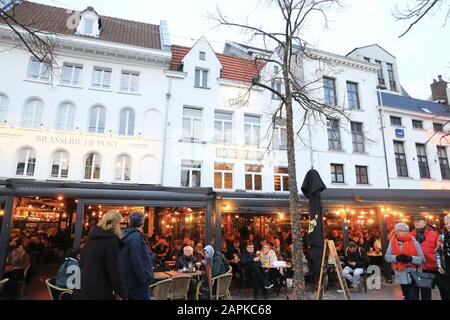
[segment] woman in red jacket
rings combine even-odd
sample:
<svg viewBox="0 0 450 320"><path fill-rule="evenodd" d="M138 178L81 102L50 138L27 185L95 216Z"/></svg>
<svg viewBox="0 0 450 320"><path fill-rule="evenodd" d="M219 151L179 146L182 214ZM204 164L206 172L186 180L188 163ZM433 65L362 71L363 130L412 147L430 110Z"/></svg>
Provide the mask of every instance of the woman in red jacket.
<svg viewBox="0 0 450 320"><path fill-rule="evenodd" d="M425 257L425 262L423 266L423 272L429 273L435 275L435 283L438 287L443 300L446 295L445 290L445 280L438 271L438 268L436 262L435 252L439 244L439 234L427 225L427 221L425 217L419 215L414 218L414 223L415 229L411 232L411 236L412 236L420 243L423 253ZM427 288L421 288L420 290L421 300L432 300L432 290Z"/></svg>

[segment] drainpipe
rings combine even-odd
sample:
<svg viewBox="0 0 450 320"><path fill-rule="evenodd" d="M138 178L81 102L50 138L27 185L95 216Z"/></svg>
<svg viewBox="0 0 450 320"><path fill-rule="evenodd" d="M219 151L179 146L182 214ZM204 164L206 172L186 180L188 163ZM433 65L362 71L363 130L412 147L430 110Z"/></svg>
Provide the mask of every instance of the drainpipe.
<svg viewBox="0 0 450 320"><path fill-rule="evenodd" d="M161 174L161 186L164 186L164 175L166 159L166 146L167 140L168 120L169 110L171 97L172 85L172 79L173 78L169 77L168 86L168 90L166 94L166 108L165 112L164 131L163 137L162 152Z"/></svg>
<svg viewBox="0 0 450 320"><path fill-rule="evenodd" d="M389 170L388 163L386 146L385 133L384 129L385 129L384 125L382 109L383 103L382 96L380 92L381 91L377 91L378 96L379 100L380 107L379 108L379 112L381 125L381 129L383 141L384 154L385 162L386 175L388 188L392 187L391 186L390 183Z"/></svg>

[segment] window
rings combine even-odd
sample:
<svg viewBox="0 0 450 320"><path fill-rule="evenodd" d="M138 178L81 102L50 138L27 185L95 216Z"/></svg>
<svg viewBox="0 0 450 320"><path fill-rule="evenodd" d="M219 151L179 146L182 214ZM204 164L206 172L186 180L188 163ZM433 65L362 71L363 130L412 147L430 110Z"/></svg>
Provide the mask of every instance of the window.
<svg viewBox="0 0 450 320"><path fill-rule="evenodd" d="M278 76L279 72L279 68L278 66L274 66L274 71L273 78L271 84L271 88L277 92L281 94L282 92L282 83L279 78ZM280 98L277 94L273 93L272 94L272 99L280 99Z"/></svg>
<svg viewBox="0 0 450 320"><path fill-rule="evenodd" d="M29 148L26 148L19 151L17 159L16 174L16 176L22 176L26 177L26 176L30 177L34 176L35 167L36 163L36 154L34 150Z"/></svg>
<svg viewBox="0 0 450 320"><path fill-rule="evenodd" d="M217 143L228 144L232 143L233 116L233 114L229 112L215 111L215 120L214 124L215 132L214 141Z"/></svg>
<svg viewBox="0 0 450 320"><path fill-rule="evenodd" d="M91 35L93 34L94 26L94 21L90 20L85 20L84 23L84 27L83 34L86 35Z"/></svg>
<svg viewBox="0 0 450 320"><path fill-rule="evenodd" d="M63 84L74 85L79 85L80 83L81 78L81 74L83 67L84 66L74 64L66 63L64 63L62 70L61 77L61 81Z"/></svg>
<svg viewBox="0 0 450 320"><path fill-rule="evenodd" d="M288 168L286 167L275 167L274 170L274 190L277 191L289 191L289 179Z"/></svg>
<svg viewBox="0 0 450 320"><path fill-rule="evenodd" d="M392 91L397 91L397 90L394 73L393 66L393 64L389 63L385 64L387 65L388 77L389 77L390 85Z"/></svg>
<svg viewBox="0 0 450 320"><path fill-rule="evenodd" d="M92 86L98 88L109 89L111 85L111 80L112 70L110 69L98 67L94 67L92 83Z"/></svg>
<svg viewBox="0 0 450 320"><path fill-rule="evenodd" d="M363 123L351 122L351 127L353 146L353 151L356 152L365 152L365 146L363 128Z"/></svg>
<svg viewBox="0 0 450 320"><path fill-rule="evenodd" d="M200 187L201 185L201 175L202 163L198 161L182 160L181 169L181 186L184 187Z"/></svg>
<svg viewBox="0 0 450 320"><path fill-rule="evenodd" d="M444 132L444 125L441 123L433 123L433 127L434 131L439 132Z"/></svg>
<svg viewBox="0 0 450 320"><path fill-rule="evenodd" d="M390 122L392 126L402 126L402 119L399 117L391 116L390 118Z"/></svg>
<svg viewBox="0 0 450 320"><path fill-rule="evenodd" d="M202 51L200 51L199 54L199 60L205 61L206 59L206 53Z"/></svg>
<svg viewBox="0 0 450 320"><path fill-rule="evenodd" d="M51 64L47 62L42 62L33 57L30 61L28 69L27 76L30 79L43 81L48 82L50 79Z"/></svg>
<svg viewBox="0 0 450 320"><path fill-rule="evenodd" d="M202 110L200 109L188 107L183 107L183 139L187 139L193 141L200 141L202 138Z"/></svg>
<svg viewBox="0 0 450 320"><path fill-rule="evenodd" d="M215 164L214 179L214 188L216 189L229 190L233 189L233 164L229 164L217 163Z"/></svg>
<svg viewBox="0 0 450 320"><path fill-rule="evenodd" d="M133 136L134 134L135 118L135 112L131 109L128 108L123 110L120 113L119 134L120 135L129 136Z"/></svg>
<svg viewBox="0 0 450 320"><path fill-rule="evenodd" d="M382 62L378 60L375 60L375 63L379 65L380 69L378 71L378 77L379 87L386 88L385 81L383 73L383 69Z"/></svg>
<svg viewBox="0 0 450 320"><path fill-rule="evenodd" d="M369 184L368 175L368 167L366 166L355 166L356 174L356 178L357 184Z"/></svg>
<svg viewBox="0 0 450 320"><path fill-rule="evenodd" d="M419 120L412 120L412 124L414 129L423 129L423 121Z"/></svg>
<svg viewBox="0 0 450 320"><path fill-rule="evenodd" d="M209 70L197 68L195 70L195 87L208 88L208 84Z"/></svg>
<svg viewBox="0 0 450 320"><path fill-rule="evenodd" d="M445 147L437 147L439 160L442 178L443 179L450 179L450 168L448 159L447 152Z"/></svg>
<svg viewBox="0 0 450 320"><path fill-rule="evenodd" d="M287 150L287 134L286 119L278 118L275 121L274 130L273 143L274 149L283 150Z"/></svg>
<svg viewBox="0 0 450 320"><path fill-rule="evenodd" d="M335 106L337 104L336 95L335 79L325 77L323 78L324 88L324 103L331 106Z"/></svg>
<svg viewBox="0 0 450 320"><path fill-rule="evenodd" d="M344 176L344 166L341 164L331 164L331 179L332 183L345 183Z"/></svg>
<svg viewBox="0 0 450 320"><path fill-rule="evenodd" d="M261 191L262 189L262 166L256 165L245 165L245 180L246 190L249 191Z"/></svg>
<svg viewBox="0 0 450 320"><path fill-rule="evenodd" d="M360 109L359 96L358 89L358 85L357 83L347 82L347 92L348 98L349 108L356 109Z"/></svg>
<svg viewBox="0 0 450 320"><path fill-rule="evenodd" d="M416 146L418 161L419 169L421 178L430 178L430 173L428 161L427 157L426 146L423 144L416 144Z"/></svg>
<svg viewBox="0 0 450 320"><path fill-rule="evenodd" d="M131 179L131 174L130 176L131 170L131 159L129 156L125 155L121 155L117 158L116 163L116 170L115 179L118 181L130 181Z"/></svg>
<svg viewBox="0 0 450 320"><path fill-rule="evenodd" d="M89 132L94 133L104 133L105 131L105 119L106 113L105 108L104 108L100 106L96 106L92 108L91 107L90 113L89 128Z"/></svg>
<svg viewBox="0 0 450 320"><path fill-rule="evenodd" d="M371 61L372 60L368 57L365 57L363 58L365 62L370 63Z"/></svg>
<svg viewBox="0 0 450 320"><path fill-rule="evenodd" d="M421 110L425 112L425 113L432 114L433 113L430 109L423 107L421 107Z"/></svg>
<svg viewBox="0 0 450 320"><path fill-rule="evenodd" d="M121 83L120 90L126 92L138 92L139 80L139 72L122 71L121 78Z"/></svg>
<svg viewBox="0 0 450 320"><path fill-rule="evenodd" d="M342 150L340 134L340 121L336 119L327 119L327 123L328 139L329 149L334 150Z"/></svg>
<svg viewBox="0 0 450 320"><path fill-rule="evenodd" d="M56 178L68 178L69 166L69 156L67 152L63 151L57 151L52 155L51 172L51 177Z"/></svg>
<svg viewBox="0 0 450 320"><path fill-rule="evenodd" d="M85 163L85 173L84 178L88 180L95 180L100 179L101 163L101 156L96 153L92 153L87 156Z"/></svg>
<svg viewBox="0 0 450 320"><path fill-rule="evenodd" d="M30 101L25 105L23 118L22 122L22 126L28 128L40 128L42 124L43 113L44 111L44 106L42 102L39 100L35 99Z"/></svg>
<svg viewBox="0 0 450 320"><path fill-rule="evenodd" d="M65 103L61 105L60 105L58 109L56 130L66 131L72 131L74 130L76 109L74 105L70 103Z"/></svg>
<svg viewBox="0 0 450 320"><path fill-rule="evenodd" d="M0 126L4 124L7 120L8 106L8 98L4 95L0 94Z"/></svg>
<svg viewBox="0 0 450 320"><path fill-rule="evenodd" d="M245 115L244 117L245 139L245 144L248 145L252 145L259 146L261 141L260 142L261 136L261 128L260 124L261 118L258 116L249 115Z"/></svg>
<svg viewBox="0 0 450 320"><path fill-rule="evenodd" d="M404 147L404 143L400 141L394 141L394 149L396 164L397 169L397 173L399 177L408 177L408 172L406 156Z"/></svg>

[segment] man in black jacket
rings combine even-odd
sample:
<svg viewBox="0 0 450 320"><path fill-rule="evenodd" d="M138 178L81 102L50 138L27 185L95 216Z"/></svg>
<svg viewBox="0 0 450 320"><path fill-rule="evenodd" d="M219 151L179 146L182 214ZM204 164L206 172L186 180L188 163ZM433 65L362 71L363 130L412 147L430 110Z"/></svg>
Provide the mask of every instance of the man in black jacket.
<svg viewBox="0 0 450 320"><path fill-rule="evenodd" d="M360 278L364 271L364 269L368 264L368 258L366 253L364 249L360 247L354 242L350 242L348 247L345 253L344 263L345 267L343 271L345 279L351 282L354 289L359 289Z"/></svg>
<svg viewBox="0 0 450 320"><path fill-rule="evenodd" d="M140 212L133 212L129 217L130 227L124 231L122 240L123 240L125 244L124 248L120 251L120 264L122 277L127 290L128 290L128 298L131 300L150 300L149 285L154 281L153 266L150 256L147 241L141 230L144 220L144 215Z"/></svg>
<svg viewBox="0 0 450 320"><path fill-rule="evenodd" d="M240 261L242 266L244 269L246 276L250 278L252 282L252 286L254 290L255 300L257 297L258 285L262 285L265 289L269 289L273 287L273 284L268 281L265 277L263 272L259 265L259 259L254 251L254 245L251 243L249 243L246 248L246 250L242 253Z"/></svg>

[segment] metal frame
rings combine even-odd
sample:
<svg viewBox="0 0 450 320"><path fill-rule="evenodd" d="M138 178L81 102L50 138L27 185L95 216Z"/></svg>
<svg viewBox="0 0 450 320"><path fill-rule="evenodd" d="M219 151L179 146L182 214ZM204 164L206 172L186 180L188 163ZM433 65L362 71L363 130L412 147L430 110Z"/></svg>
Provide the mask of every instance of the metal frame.
<svg viewBox="0 0 450 320"><path fill-rule="evenodd" d="M5 214L4 214L0 236L0 279L3 275L7 256L10 230L12 222L13 214L15 203L15 197L11 196L6 197L2 197L1 200L6 198L5 205Z"/></svg>

